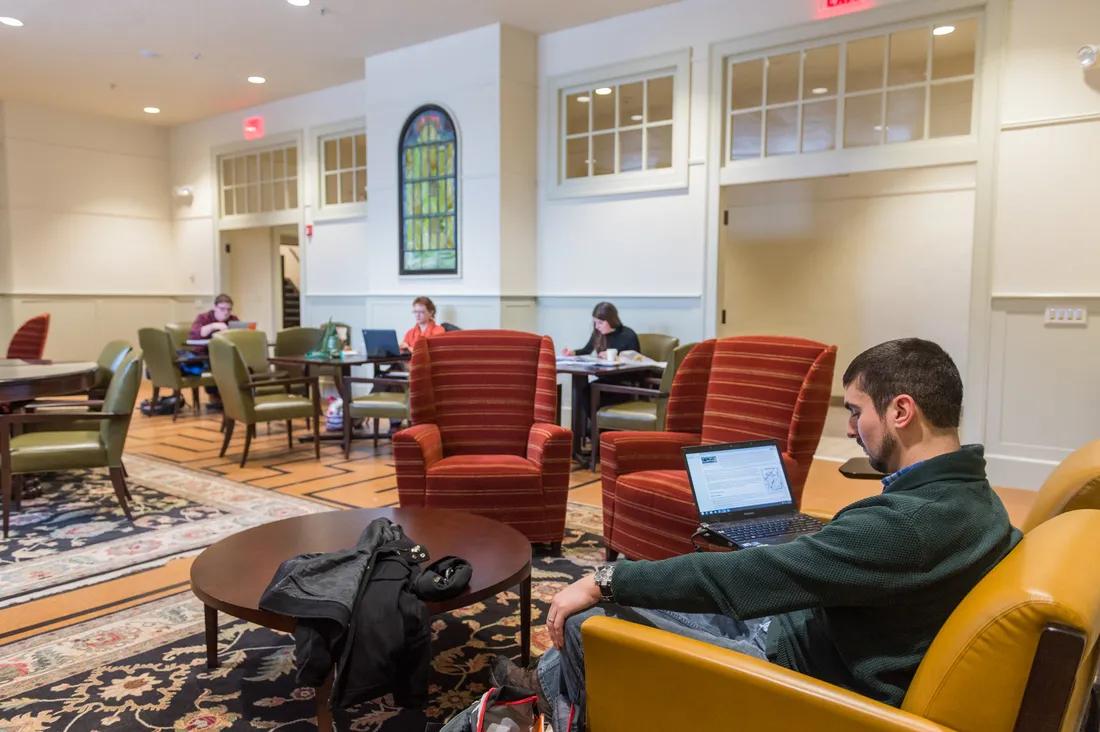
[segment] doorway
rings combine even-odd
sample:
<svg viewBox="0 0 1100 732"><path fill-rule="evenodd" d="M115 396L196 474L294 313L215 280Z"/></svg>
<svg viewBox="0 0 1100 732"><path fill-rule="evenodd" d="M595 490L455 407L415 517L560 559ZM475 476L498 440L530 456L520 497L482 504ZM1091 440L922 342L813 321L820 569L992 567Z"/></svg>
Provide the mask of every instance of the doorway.
<svg viewBox="0 0 1100 732"><path fill-rule="evenodd" d="M243 320L253 322L272 339L279 330L300 325L301 271L297 227L291 226L245 228L221 232L226 271L223 280L229 284L228 292L234 301L234 313Z"/></svg>

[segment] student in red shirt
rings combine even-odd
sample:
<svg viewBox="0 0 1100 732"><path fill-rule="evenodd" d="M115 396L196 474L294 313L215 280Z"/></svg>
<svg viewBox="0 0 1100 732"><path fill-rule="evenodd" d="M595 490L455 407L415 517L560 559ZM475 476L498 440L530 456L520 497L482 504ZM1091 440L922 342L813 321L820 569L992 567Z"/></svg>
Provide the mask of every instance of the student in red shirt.
<svg viewBox="0 0 1100 732"><path fill-rule="evenodd" d="M405 335L400 347L403 352L411 352L419 340L424 337L445 334L445 328L435 322L436 308L430 298L422 296L416 298L413 302L413 314L417 323Z"/></svg>
<svg viewBox="0 0 1100 732"><path fill-rule="evenodd" d="M212 338L214 334L229 327L228 323L240 320L232 313L233 301L229 295L223 293L218 295L211 310L197 315L192 325L190 336L191 340L206 340ZM199 375L210 370L209 361L200 362L190 362L180 365L181 370L187 375ZM221 401L216 387L204 387L209 399L207 408L216 410L221 408ZM208 349L204 346L193 346L189 352L181 352L181 355L206 355Z"/></svg>

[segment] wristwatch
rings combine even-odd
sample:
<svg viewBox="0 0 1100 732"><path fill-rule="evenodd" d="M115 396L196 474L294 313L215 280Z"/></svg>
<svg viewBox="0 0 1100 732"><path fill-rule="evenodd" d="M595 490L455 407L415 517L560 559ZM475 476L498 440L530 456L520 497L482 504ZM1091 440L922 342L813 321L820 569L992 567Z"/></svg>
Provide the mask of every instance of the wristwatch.
<svg viewBox="0 0 1100 732"><path fill-rule="evenodd" d="M612 584L612 579L615 568L615 565L604 565L597 569L594 576L594 581L599 590L604 601L613 601Z"/></svg>

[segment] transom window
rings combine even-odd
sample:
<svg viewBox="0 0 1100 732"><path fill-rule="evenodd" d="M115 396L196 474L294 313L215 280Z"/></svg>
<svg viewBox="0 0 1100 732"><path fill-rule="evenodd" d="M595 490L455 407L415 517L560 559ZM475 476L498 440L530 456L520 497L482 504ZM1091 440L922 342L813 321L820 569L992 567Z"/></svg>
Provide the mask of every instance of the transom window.
<svg viewBox="0 0 1100 732"><path fill-rule="evenodd" d="M973 124L978 18L970 18L906 27L892 32L752 58L732 60L727 69L727 160L735 161L971 135Z"/></svg>
<svg viewBox="0 0 1100 732"><path fill-rule="evenodd" d="M219 159L222 217L229 216L264 213L294 209L298 207L298 151L296 144L264 151L223 157Z"/></svg>
<svg viewBox="0 0 1100 732"><path fill-rule="evenodd" d="M355 133L342 133L322 138L320 147L322 178L322 206L332 206L367 201L367 149L365 131Z"/></svg>
<svg viewBox="0 0 1100 732"><path fill-rule="evenodd" d="M562 90L562 125L565 143L562 147L562 168L565 180L669 168L673 165L674 76L669 74L612 83L586 85L582 89Z"/></svg>

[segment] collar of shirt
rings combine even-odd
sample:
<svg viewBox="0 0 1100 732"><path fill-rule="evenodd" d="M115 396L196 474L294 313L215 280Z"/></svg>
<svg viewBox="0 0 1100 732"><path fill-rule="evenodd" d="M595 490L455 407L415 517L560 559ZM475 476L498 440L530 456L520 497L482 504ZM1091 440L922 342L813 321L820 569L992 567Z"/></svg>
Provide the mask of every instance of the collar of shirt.
<svg viewBox="0 0 1100 732"><path fill-rule="evenodd" d="M883 478L881 482L885 488L889 488L891 484L895 482L900 477L923 463L925 461L919 461L897 471Z"/></svg>

